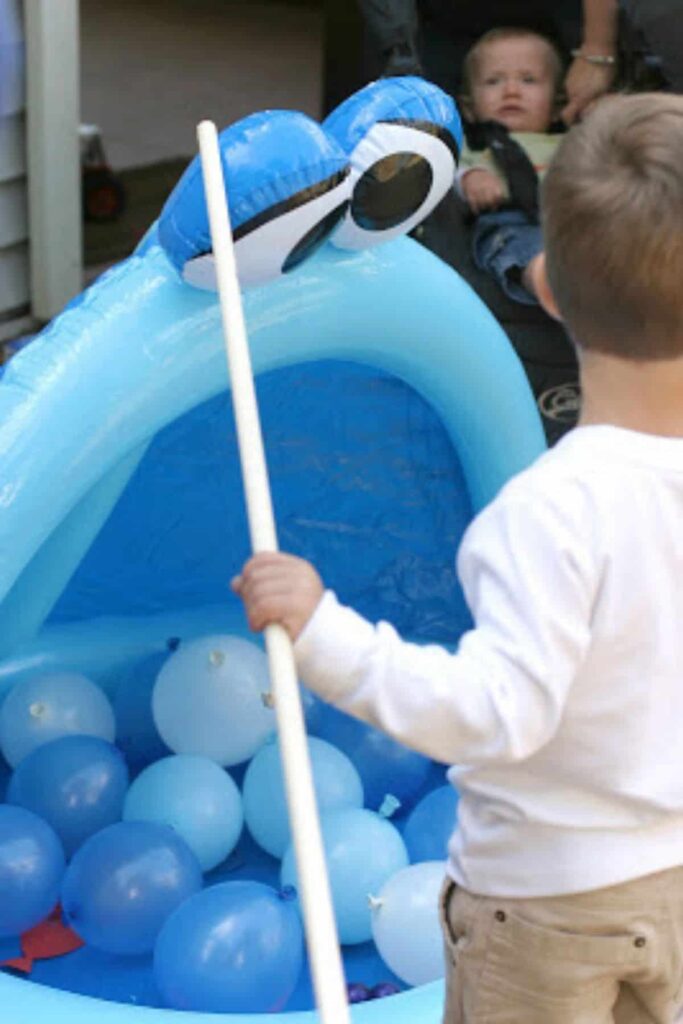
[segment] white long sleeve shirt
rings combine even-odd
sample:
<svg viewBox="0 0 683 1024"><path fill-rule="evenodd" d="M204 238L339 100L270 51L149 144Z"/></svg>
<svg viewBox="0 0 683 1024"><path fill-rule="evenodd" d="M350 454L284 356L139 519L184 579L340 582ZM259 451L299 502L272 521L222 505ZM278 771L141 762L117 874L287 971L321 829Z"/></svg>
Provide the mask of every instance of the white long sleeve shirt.
<svg viewBox="0 0 683 1024"><path fill-rule="evenodd" d="M468 527L458 555L458 573L476 626L462 637L455 655L437 646L420 646L403 641L388 623L371 624L327 592L294 647L301 678L324 699L382 729L418 751L454 766L448 775L461 793L458 825L449 845L449 870L455 880L472 892L502 896L544 896L591 890L683 864L683 440L656 437L607 426L578 427L516 479Z"/></svg>

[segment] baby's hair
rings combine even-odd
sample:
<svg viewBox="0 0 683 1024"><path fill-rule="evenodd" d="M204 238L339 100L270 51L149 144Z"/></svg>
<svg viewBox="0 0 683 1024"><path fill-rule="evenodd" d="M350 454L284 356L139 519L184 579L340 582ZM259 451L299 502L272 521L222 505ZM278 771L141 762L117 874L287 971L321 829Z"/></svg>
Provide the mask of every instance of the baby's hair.
<svg viewBox="0 0 683 1024"><path fill-rule="evenodd" d="M633 360L659 360L683 356L683 96L655 93L605 98L583 123L566 135L542 184L542 210L548 276L557 304L570 333L579 346Z"/></svg>
<svg viewBox="0 0 683 1024"><path fill-rule="evenodd" d="M543 34L533 29L520 26L504 26L494 28L483 34L469 50L465 56L462 68L462 95L465 100L471 100L473 83L477 74L479 59L484 48L493 43L510 39L521 39L528 38L537 39L546 45L549 66L558 96L561 92L564 72L564 63L559 50L552 40Z"/></svg>

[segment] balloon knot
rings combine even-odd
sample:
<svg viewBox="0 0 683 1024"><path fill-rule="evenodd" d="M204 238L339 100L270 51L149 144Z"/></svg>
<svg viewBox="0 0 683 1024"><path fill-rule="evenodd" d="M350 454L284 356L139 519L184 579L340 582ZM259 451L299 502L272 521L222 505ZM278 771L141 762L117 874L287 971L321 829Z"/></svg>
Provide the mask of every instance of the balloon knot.
<svg viewBox="0 0 683 1024"><path fill-rule="evenodd" d="M401 807L401 802L398 798L391 794L386 794L378 810L378 814L382 817L389 818Z"/></svg>

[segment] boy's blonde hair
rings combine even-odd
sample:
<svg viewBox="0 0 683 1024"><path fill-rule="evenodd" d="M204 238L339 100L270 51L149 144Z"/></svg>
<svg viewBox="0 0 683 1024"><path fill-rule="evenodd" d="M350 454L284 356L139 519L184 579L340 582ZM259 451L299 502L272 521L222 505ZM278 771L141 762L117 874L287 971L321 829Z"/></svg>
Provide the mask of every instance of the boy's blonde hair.
<svg viewBox="0 0 683 1024"><path fill-rule="evenodd" d="M479 61L483 49L490 44L510 39L532 38L541 41L547 49L548 64L555 86L555 90L558 97L561 91L564 71L563 61L559 51L550 38L530 28L515 26L495 27L483 34L469 50L466 55L462 67L462 97L466 103L470 103L472 95L472 86L477 74Z"/></svg>
<svg viewBox="0 0 683 1024"><path fill-rule="evenodd" d="M548 278L560 311L570 333L579 346L634 360L657 360L683 356L683 97L662 93L607 98L588 117L565 137L542 184L542 209Z"/></svg>

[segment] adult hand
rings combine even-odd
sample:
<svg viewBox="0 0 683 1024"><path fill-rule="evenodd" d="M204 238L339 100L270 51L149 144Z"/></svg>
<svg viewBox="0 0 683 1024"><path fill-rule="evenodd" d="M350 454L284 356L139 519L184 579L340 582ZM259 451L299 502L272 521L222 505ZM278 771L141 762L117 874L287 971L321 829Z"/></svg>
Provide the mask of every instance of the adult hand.
<svg viewBox="0 0 683 1024"><path fill-rule="evenodd" d="M249 625L253 631L259 632L269 625L277 622L285 628L291 639L295 641L314 612L324 592L323 584L315 568L308 562L300 558L286 554L273 552L257 554L247 561L240 575L231 580L231 589L240 596L244 604Z"/></svg>
<svg viewBox="0 0 683 1024"><path fill-rule="evenodd" d="M460 181L460 186L462 193L472 212L478 214L486 210L495 208L506 199L505 189L500 179L490 171L484 168L473 168L463 175Z"/></svg>
<svg viewBox="0 0 683 1024"><path fill-rule="evenodd" d="M567 97L567 103L561 112L562 119L568 127L580 119L583 114L588 112L588 107L597 99L609 91L615 77L616 70L614 65L593 64L578 55L570 65L565 81L565 89Z"/></svg>

